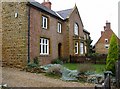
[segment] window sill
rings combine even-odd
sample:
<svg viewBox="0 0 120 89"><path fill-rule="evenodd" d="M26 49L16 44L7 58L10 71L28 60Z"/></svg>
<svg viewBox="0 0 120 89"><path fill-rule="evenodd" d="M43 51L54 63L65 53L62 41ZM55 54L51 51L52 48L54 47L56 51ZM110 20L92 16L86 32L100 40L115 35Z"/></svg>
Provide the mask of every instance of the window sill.
<svg viewBox="0 0 120 89"><path fill-rule="evenodd" d="M48 28L41 27L43 28L41 29L47 30Z"/></svg>
<svg viewBox="0 0 120 89"><path fill-rule="evenodd" d="M41 55L40 53L40 57L50 57L49 53L48 55Z"/></svg>

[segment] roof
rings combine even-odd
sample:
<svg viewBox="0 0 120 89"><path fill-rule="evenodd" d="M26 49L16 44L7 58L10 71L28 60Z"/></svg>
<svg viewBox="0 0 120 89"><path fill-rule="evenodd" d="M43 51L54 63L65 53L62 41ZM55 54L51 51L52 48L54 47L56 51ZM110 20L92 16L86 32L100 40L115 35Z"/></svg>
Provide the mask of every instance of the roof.
<svg viewBox="0 0 120 89"><path fill-rule="evenodd" d="M83 31L89 34L91 33L86 30L84 28Z"/></svg>
<svg viewBox="0 0 120 89"><path fill-rule="evenodd" d="M57 12L53 12L55 11L49 9L41 4L35 1L33 2L29 2L29 5L35 6L36 7L42 11L48 12L47 13L52 15L56 17L62 19L55 13Z"/></svg>
<svg viewBox="0 0 120 89"><path fill-rule="evenodd" d="M68 18L68 17L71 13L73 9L74 8L70 9L58 11L57 12L64 20Z"/></svg>
<svg viewBox="0 0 120 89"><path fill-rule="evenodd" d="M77 8L76 4L75 7L71 9L61 10L61 11L58 11L56 12L50 9L49 9L41 4L33 0L33 1L31 0L31 1L29 1L28 5L30 5L33 6L44 12L43 11L49 14L62 20L66 20L67 18L69 18L70 15L76 7ZM80 17L80 21L81 21L82 25L83 26L82 20L81 20L81 17ZM79 15L80 16L80 15Z"/></svg>

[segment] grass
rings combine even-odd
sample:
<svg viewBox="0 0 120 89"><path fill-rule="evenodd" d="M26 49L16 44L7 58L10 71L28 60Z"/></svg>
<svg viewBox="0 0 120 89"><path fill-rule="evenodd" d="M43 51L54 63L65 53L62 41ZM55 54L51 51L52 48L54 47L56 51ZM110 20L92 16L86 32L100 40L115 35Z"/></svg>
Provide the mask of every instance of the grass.
<svg viewBox="0 0 120 89"><path fill-rule="evenodd" d="M96 73L103 73L105 69L105 64L92 64L91 66L94 68ZM72 63L65 63L67 64L63 64L63 66L71 70L75 70L79 67L77 66L81 66L81 67L85 64Z"/></svg>

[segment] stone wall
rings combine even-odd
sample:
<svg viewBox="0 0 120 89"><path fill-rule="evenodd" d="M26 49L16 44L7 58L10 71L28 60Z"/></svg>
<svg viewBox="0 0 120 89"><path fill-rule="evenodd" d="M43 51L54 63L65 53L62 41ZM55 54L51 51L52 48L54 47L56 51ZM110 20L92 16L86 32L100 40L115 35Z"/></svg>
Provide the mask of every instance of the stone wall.
<svg viewBox="0 0 120 89"><path fill-rule="evenodd" d="M80 42L83 42L84 44L83 36L84 38L83 28L82 23L79 12L76 6L75 6L73 11L69 18L69 23L68 21L69 25L69 55L70 55L74 56L73 55L77 56L81 56L80 51ZM78 32L78 36L75 36L74 31L74 23L77 23L78 25L79 31ZM74 52L75 48L74 45L77 40L78 44L78 54L75 54Z"/></svg>
<svg viewBox="0 0 120 89"><path fill-rule="evenodd" d="M24 67L26 65L28 57L28 8L26 4L26 2L2 2L2 56L3 66L8 66L15 67L13 66L18 67ZM15 18L15 13L17 13L16 16Z"/></svg>

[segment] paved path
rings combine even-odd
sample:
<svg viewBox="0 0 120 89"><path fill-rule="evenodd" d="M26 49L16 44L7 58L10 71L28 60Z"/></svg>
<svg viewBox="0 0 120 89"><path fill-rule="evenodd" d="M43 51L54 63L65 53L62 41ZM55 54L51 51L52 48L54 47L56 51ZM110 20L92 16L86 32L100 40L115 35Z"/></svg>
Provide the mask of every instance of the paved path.
<svg viewBox="0 0 120 89"><path fill-rule="evenodd" d="M45 75L41 73L39 74L31 73L23 71L18 70L20 69L13 68L9 68L3 67L2 70L2 75L3 81L2 79L4 85L5 84L7 83L9 87L92 87L95 85L86 83L72 82L66 82L59 79L56 79L50 78L46 76L43 76Z"/></svg>

